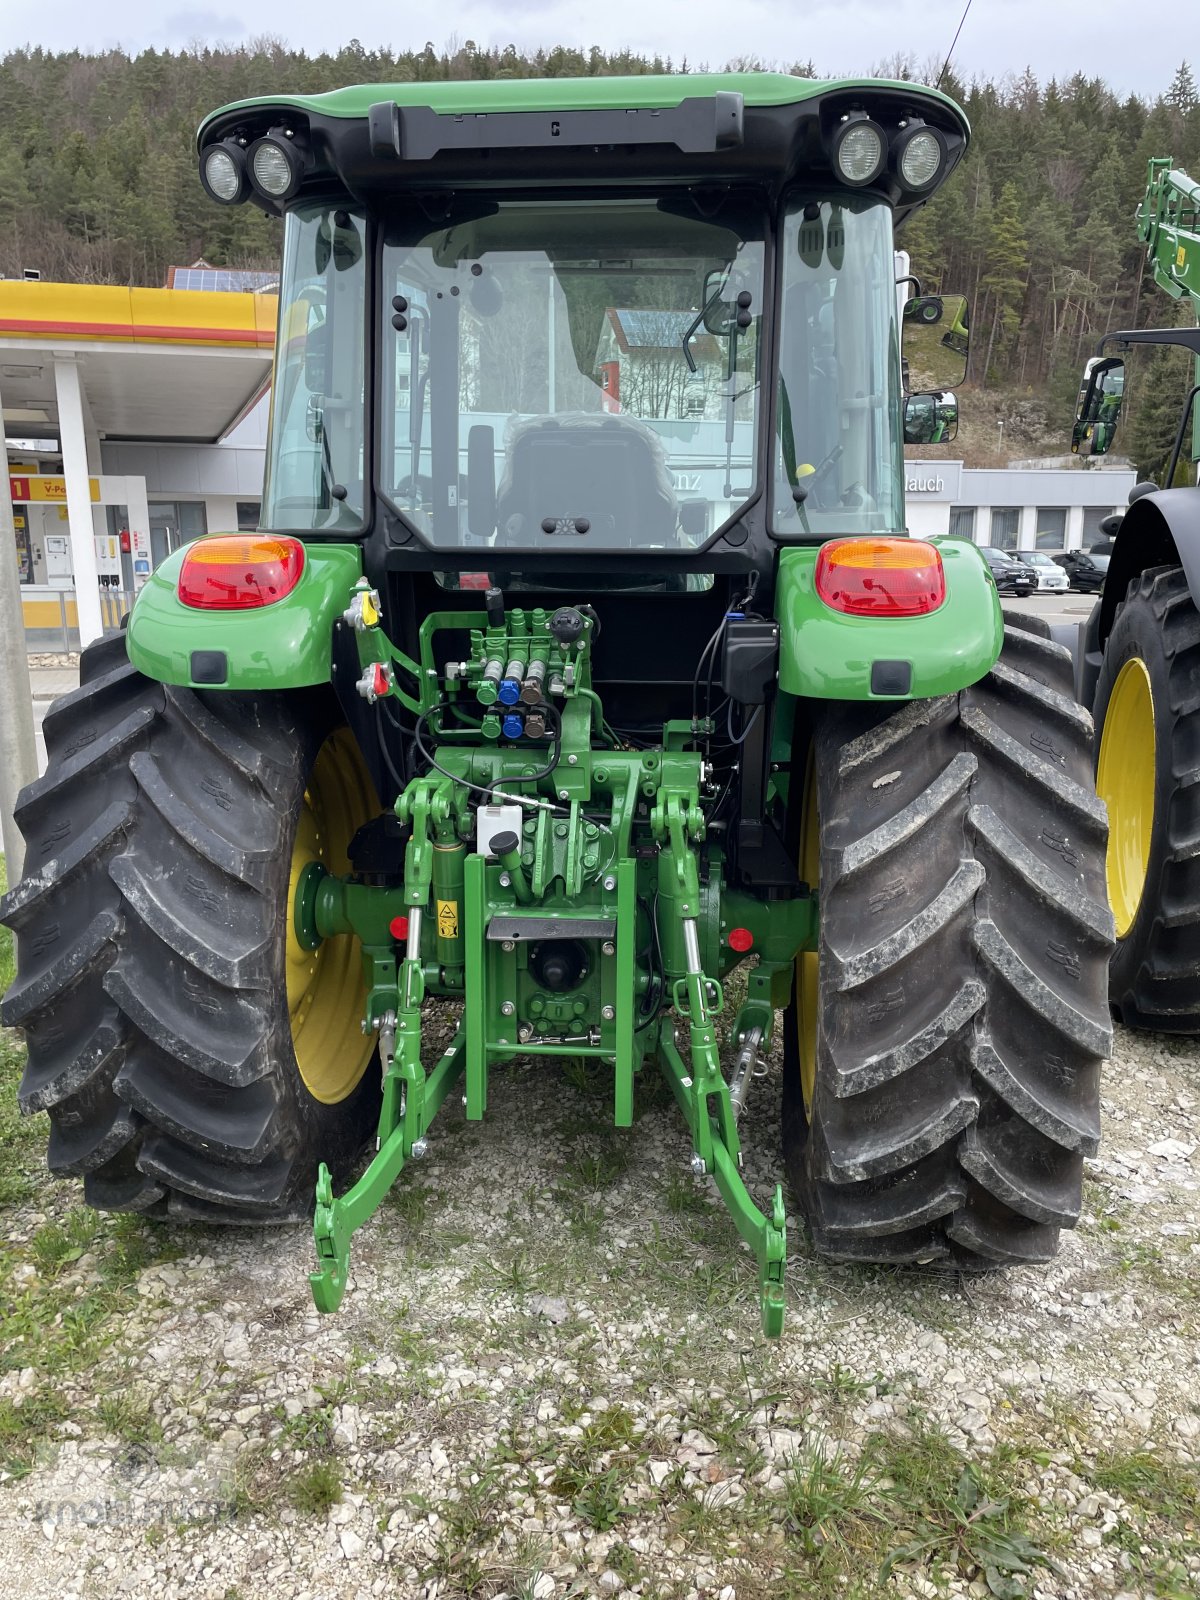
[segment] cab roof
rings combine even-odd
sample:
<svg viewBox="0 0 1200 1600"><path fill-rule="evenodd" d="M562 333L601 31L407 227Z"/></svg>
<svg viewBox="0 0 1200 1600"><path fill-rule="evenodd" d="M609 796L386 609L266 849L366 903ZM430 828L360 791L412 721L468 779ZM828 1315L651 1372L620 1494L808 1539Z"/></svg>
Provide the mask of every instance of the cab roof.
<svg viewBox="0 0 1200 1600"><path fill-rule="evenodd" d="M747 107L796 106L836 91L891 89L918 100L935 102L952 114L965 134L969 131L965 115L953 100L937 90L902 80L868 79L817 80L782 73L760 72L715 73L567 78L509 79L352 85L313 96L258 97L233 103L210 114L200 124L198 143L205 144L210 126L234 113L261 107L289 108L324 117L344 119L364 118L379 100L390 100L400 106L427 107L442 115L457 116L494 112L672 108L687 99L724 93L739 93Z"/></svg>
<svg viewBox="0 0 1200 1600"><path fill-rule="evenodd" d="M437 193L518 188L754 184L775 192L796 181L842 185L831 163L835 136L846 121L867 116L879 125L892 156L915 122L937 130L945 155L936 180L918 193L906 190L892 158L868 187L889 200L899 217L928 198L961 160L970 133L967 119L954 100L922 84L873 78L818 80L777 73L724 73L354 85L313 96L265 96L234 103L206 116L197 134L201 162L215 143L245 152L265 136L287 140L302 160L303 178L283 203L339 190L375 209L394 204L404 192ZM268 210L281 209L260 192L247 195Z"/></svg>

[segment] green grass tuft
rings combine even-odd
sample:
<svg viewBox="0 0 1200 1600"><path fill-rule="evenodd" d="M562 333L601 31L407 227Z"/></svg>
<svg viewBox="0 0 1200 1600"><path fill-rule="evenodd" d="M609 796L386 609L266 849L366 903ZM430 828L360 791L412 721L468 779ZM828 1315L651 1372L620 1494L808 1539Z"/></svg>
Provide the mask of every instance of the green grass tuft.
<svg viewBox="0 0 1200 1600"><path fill-rule="evenodd" d="M287 1500L298 1513L310 1516L323 1516L343 1499L343 1486L340 1466L336 1460L326 1457L305 1464L286 1481L285 1490Z"/></svg>

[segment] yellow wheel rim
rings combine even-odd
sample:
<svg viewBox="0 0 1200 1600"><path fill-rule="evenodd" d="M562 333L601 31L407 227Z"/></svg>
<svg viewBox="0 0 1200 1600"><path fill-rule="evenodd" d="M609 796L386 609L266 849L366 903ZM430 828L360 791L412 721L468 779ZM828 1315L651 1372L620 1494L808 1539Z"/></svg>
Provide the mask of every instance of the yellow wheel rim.
<svg viewBox="0 0 1200 1600"><path fill-rule="evenodd" d="M374 1039L360 1032L366 994L359 940L351 934L325 940L316 950L305 950L297 938L294 925L295 896L300 875L311 862L320 862L328 872L341 875L349 871L348 847L357 829L380 809L373 785L350 730L341 728L325 739L308 777L293 845L286 922L286 987L293 1045L300 1075L310 1095L324 1104L337 1104L357 1087L374 1049Z"/></svg>
<svg viewBox="0 0 1200 1600"><path fill-rule="evenodd" d="M1135 656L1124 663L1117 676L1104 718L1097 771L1097 790L1108 808L1109 830L1106 864L1108 893L1118 939L1125 937L1136 919L1143 895L1153 832L1155 801L1155 727L1152 688L1146 664Z"/></svg>
<svg viewBox="0 0 1200 1600"><path fill-rule="evenodd" d="M804 951L796 957L795 984L801 1083L806 1114L811 1116L816 1073L819 956L816 951ZM815 761L810 747L805 774L800 846L800 877L815 893L819 888L820 838Z"/></svg>

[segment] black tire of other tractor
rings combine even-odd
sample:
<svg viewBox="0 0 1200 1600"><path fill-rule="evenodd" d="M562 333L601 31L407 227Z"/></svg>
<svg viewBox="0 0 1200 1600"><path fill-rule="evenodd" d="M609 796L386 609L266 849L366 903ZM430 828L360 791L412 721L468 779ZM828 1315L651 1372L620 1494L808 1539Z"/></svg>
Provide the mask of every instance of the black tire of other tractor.
<svg viewBox="0 0 1200 1600"><path fill-rule="evenodd" d="M1100 1068L1112 1042L1106 990L1112 926L1104 889L1105 817L1093 788L1091 719L1073 700L1071 660L1038 620L1006 614L1004 651L987 678L958 694L896 707L832 704L818 712L814 731L820 825L821 928L816 1076L810 1127L798 1072L796 1006L788 1013L782 1130L789 1177L819 1253L837 1259L975 1269L1048 1260L1080 1211L1083 1158L1098 1148Z"/></svg>
<svg viewBox="0 0 1200 1600"><path fill-rule="evenodd" d="M1094 705L1098 744L1117 675L1125 661L1139 656L1149 673L1154 709L1155 735L1154 824L1142 903L1127 934L1116 943L1110 970L1110 1000L1116 1015L1127 1025L1155 1031L1200 1034L1200 619L1181 566L1146 570L1132 584L1118 609L1106 644Z"/></svg>
<svg viewBox="0 0 1200 1600"><path fill-rule="evenodd" d="M48 772L21 793L16 814L26 842L25 876L0 904L0 916L17 934L17 975L0 1011L5 1024L25 1029L29 1058L18 1096L23 1110L50 1113L50 1172L83 1177L84 1198L91 1206L200 1220L255 1223L299 1220L310 1213L318 1161L344 1178L376 1123L379 1075L370 1065L352 1094L335 1106L315 1101L299 1076L292 1047L284 968L285 922L292 840L311 763L336 714L326 690L292 695L204 694L154 683L129 665L122 633L101 640L82 652L79 688L54 703L44 720Z"/></svg>

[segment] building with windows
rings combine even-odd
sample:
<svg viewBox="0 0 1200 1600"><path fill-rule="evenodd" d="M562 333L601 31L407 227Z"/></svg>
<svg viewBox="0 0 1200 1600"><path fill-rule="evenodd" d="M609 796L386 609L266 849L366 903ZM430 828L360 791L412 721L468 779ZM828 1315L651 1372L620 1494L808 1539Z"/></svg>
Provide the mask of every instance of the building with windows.
<svg viewBox="0 0 1200 1600"><path fill-rule="evenodd" d="M906 461L906 501L909 532L918 537L952 536L1007 550L1038 549L1052 552L1087 547L1101 537L1099 523L1113 511L1123 509L1138 475L1131 469L1114 468L1014 467L999 469L971 469L957 461Z"/></svg>

